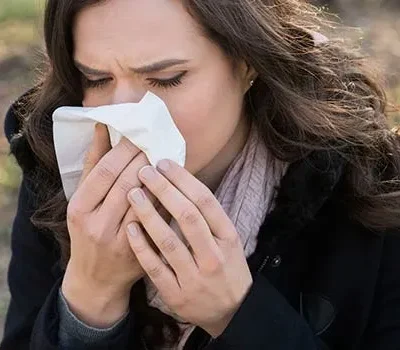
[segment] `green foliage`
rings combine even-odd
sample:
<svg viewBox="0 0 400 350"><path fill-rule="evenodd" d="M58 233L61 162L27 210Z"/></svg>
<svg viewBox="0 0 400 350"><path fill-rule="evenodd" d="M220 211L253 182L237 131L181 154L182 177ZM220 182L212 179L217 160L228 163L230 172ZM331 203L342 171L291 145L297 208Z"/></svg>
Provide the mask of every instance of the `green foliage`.
<svg viewBox="0 0 400 350"><path fill-rule="evenodd" d="M37 18L42 11L44 0L0 0L0 22L11 20L20 20L33 19Z"/></svg>
<svg viewBox="0 0 400 350"><path fill-rule="evenodd" d="M21 178L20 169L15 162L14 158L9 156L5 157L3 155L0 159L0 188L8 190L13 190L18 188Z"/></svg>

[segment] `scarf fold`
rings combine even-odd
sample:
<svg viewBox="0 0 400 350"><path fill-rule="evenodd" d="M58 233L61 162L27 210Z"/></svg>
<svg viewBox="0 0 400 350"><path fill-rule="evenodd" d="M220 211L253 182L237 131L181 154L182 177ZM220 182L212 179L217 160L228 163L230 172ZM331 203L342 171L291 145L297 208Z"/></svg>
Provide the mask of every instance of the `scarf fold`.
<svg viewBox="0 0 400 350"><path fill-rule="evenodd" d="M220 203L224 210L235 226L243 245L245 256L249 257L256 249L258 232L267 214L273 209L276 190L287 168L287 163L278 160L268 151L254 125L250 131L248 139L243 149L229 167L220 185L215 193L215 197ZM195 326L187 323L169 309L162 300L156 288L149 278L145 277L146 288L148 304L175 318L181 330L181 337L178 343L173 347L164 347L165 350L182 350ZM187 243L176 221L172 219L170 227Z"/></svg>

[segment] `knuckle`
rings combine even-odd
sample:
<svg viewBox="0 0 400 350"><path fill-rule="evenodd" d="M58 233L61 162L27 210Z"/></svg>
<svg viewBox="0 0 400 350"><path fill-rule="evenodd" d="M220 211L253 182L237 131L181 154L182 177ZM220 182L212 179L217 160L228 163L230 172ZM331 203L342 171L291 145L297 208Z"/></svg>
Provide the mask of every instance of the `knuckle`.
<svg viewBox="0 0 400 350"><path fill-rule="evenodd" d="M99 177L108 182L109 181L113 181L115 178L115 172L113 168L110 164L99 164L97 169L97 173Z"/></svg>
<svg viewBox="0 0 400 350"><path fill-rule="evenodd" d="M224 240L227 246L232 248L236 248L242 245L240 238L238 234L233 234L231 235L230 235Z"/></svg>
<svg viewBox="0 0 400 350"><path fill-rule="evenodd" d="M199 220L199 216L197 212L191 208L190 209L184 210L180 215L179 220L182 224L187 225L195 225Z"/></svg>
<svg viewBox="0 0 400 350"><path fill-rule="evenodd" d="M77 225L81 223L83 215L83 214L76 203L71 201L68 206L67 209L67 222L68 222L73 225Z"/></svg>
<svg viewBox="0 0 400 350"><path fill-rule="evenodd" d="M138 216L139 216L141 221L144 223L148 223L154 221L154 213L152 209L147 206L148 207L142 208L141 207L140 212L138 212Z"/></svg>
<svg viewBox="0 0 400 350"><path fill-rule="evenodd" d="M197 201L196 200L196 204L199 208L206 209L211 208L215 205L214 204L215 199L212 194L208 193L199 197Z"/></svg>
<svg viewBox="0 0 400 350"><path fill-rule="evenodd" d="M131 248L133 249L134 253L137 257L142 256L146 256L149 250L149 244L147 240L139 235L140 236L136 237L134 241L130 242Z"/></svg>
<svg viewBox="0 0 400 350"><path fill-rule="evenodd" d="M107 234L106 229L100 224L96 224L98 225L89 225L88 224L89 228L85 230L86 234L86 235L91 242L97 245L101 245L102 243L106 241Z"/></svg>
<svg viewBox="0 0 400 350"><path fill-rule="evenodd" d="M127 151L128 151L128 153L135 155L139 153L140 151L135 145L126 138L124 136L121 141L120 143L121 147Z"/></svg>
<svg viewBox="0 0 400 350"><path fill-rule="evenodd" d="M176 251L178 246L176 239L172 237L167 237L161 241L160 246L161 251L165 252L166 253L172 253Z"/></svg>
<svg viewBox="0 0 400 350"><path fill-rule="evenodd" d="M136 255L142 255L147 252L148 248L147 249L147 245L146 245L141 242L140 243L136 243L134 249Z"/></svg>
<svg viewBox="0 0 400 350"><path fill-rule="evenodd" d="M86 231L86 235L91 242L95 244L99 244L101 240L100 239L101 235L99 235L97 230L93 229L90 229Z"/></svg>
<svg viewBox="0 0 400 350"><path fill-rule="evenodd" d="M164 194L168 193L170 187L168 182L164 180L165 181L159 181L158 185L157 186L157 191L160 195L164 195Z"/></svg>
<svg viewBox="0 0 400 350"><path fill-rule="evenodd" d="M207 259L202 265L202 269L204 273L208 275L212 275L217 274L222 271L224 264L222 257L215 256Z"/></svg>
<svg viewBox="0 0 400 350"><path fill-rule="evenodd" d="M127 193L135 187L133 184L133 183L126 179L122 178L120 178L117 182L117 186L123 193Z"/></svg>
<svg viewBox="0 0 400 350"><path fill-rule="evenodd" d="M153 278L157 278L161 276L163 272L163 268L162 264L157 264L150 268L149 267L148 274Z"/></svg>

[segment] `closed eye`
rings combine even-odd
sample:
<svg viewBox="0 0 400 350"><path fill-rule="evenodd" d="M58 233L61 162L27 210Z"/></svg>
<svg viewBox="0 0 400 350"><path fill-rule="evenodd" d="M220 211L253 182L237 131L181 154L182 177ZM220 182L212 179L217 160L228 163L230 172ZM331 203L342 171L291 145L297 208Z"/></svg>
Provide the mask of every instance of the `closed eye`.
<svg viewBox="0 0 400 350"><path fill-rule="evenodd" d="M179 86L182 82L182 78L186 75L187 71L185 71L180 73L176 76L172 78L168 79L162 79L148 78L147 80L150 86L156 88L163 88L165 89ZM112 78L105 78L94 80L88 79L86 76L82 75L82 80L83 88L88 89L99 89L105 87L108 83L112 81Z"/></svg>
<svg viewBox="0 0 400 350"><path fill-rule="evenodd" d="M84 88L99 88L103 87L109 82L113 79L111 78L106 78L95 80L91 80L84 76L82 76L82 83Z"/></svg>
<svg viewBox="0 0 400 350"><path fill-rule="evenodd" d="M179 86L182 82L182 78L186 75L187 71L185 71L172 78L168 79L157 79L151 78L147 79L149 82L150 86L155 87L160 87L166 89L166 88L175 87Z"/></svg>

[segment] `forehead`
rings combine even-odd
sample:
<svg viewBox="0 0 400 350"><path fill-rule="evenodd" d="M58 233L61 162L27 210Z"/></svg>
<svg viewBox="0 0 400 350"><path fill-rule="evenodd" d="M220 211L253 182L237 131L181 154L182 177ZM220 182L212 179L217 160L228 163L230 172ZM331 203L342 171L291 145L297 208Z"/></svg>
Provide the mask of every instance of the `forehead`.
<svg viewBox="0 0 400 350"><path fill-rule="evenodd" d="M127 56L134 57L137 64L146 63L155 57L159 58L164 53L169 56L173 53L178 56L190 52L197 52L205 39L196 22L188 13L180 0L107 0L99 4L85 8L77 15L74 25L75 56L84 59L89 60L101 52L105 59L108 54L123 54Z"/></svg>

